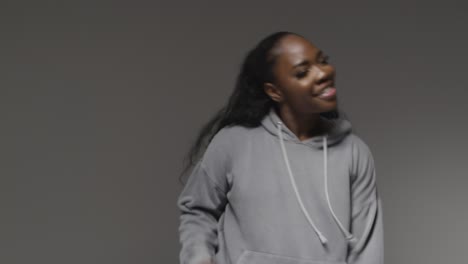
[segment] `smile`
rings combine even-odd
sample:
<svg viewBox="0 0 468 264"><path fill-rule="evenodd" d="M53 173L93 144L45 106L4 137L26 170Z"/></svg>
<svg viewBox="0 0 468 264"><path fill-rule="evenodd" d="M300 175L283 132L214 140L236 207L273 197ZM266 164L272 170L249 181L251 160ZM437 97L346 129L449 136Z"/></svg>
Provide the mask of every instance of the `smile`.
<svg viewBox="0 0 468 264"><path fill-rule="evenodd" d="M319 98L328 99L334 98L336 94L336 88L330 86L326 88L318 95Z"/></svg>

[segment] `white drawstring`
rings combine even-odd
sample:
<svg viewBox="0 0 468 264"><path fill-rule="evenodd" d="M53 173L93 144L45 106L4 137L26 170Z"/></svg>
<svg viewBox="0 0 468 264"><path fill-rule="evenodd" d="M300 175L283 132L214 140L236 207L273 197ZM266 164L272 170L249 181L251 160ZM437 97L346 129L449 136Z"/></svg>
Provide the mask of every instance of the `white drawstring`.
<svg viewBox="0 0 468 264"><path fill-rule="evenodd" d="M348 241L352 243L356 243L356 238L344 228L342 224L337 217L334 212L332 208L329 196L328 189L328 184L327 161L327 138L325 135L323 138L323 145L324 151L323 149L324 161L324 174L325 190L328 206L332 214L335 221L338 225Z"/></svg>
<svg viewBox="0 0 468 264"><path fill-rule="evenodd" d="M320 232L313 222L306 209L301 199L293 176L290 168L289 163L283 141L283 139L281 131L281 126L282 122L278 120L278 132L280 139L280 144L282 149L283 157L285 161L292 185L296 195L297 200L305 216L309 223L317 234L322 244L326 244L328 241L324 235Z"/></svg>
<svg viewBox="0 0 468 264"><path fill-rule="evenodd" d="M282 123L281 121L277 121L278 134L280 139L280 143L284 160L287 168L291 183L295 192L297 200L298 201L302 211L309 223L317 234L322 244L326 244L328 241L326 237L321 233L315 225L308 213L302 201L297 188L296 183L291 170L288 159L286 150L284 145L281 127ZM324 159L324 174L325 190L328 206L333 216L335 221L338 225L348 241L352 243L356 243L356 238L345 229L339 220L336 216L332 208L330 201L328 192L327 175L327 137L325 136L323 137Z"/></svg>

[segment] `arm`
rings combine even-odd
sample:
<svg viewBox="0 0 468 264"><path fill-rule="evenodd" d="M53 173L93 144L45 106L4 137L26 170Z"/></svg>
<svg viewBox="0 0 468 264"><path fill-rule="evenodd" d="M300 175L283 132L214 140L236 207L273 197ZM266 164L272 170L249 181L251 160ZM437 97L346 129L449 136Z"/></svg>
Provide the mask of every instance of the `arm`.
<svg viewBox="0 0 468 264"><path fill-rule="evenodd" d="M184 188L180 194L177 202L180 212L179 238L181 245L181 250L179 256L181 264L207 264L212 262L218 246L217 233L218 220L224 211L225 206L227 202L226 193L228 189L227 181L225 175L225 168L226 154L221 149L214 138L212 142L208 147L202 159L194 167Z"/></svg>
<svg viewBox="0 0 468 264"><path fill-rule="evenodd" d="M358 137L357 142L353 150L354 163L354 177L351 184L352 208L351 230L358 240L350 249L348 257L348 263L353 264L384 264L384 244L383 215L382 202L377 189L375 166L373 156L368 146Z"/></svg>

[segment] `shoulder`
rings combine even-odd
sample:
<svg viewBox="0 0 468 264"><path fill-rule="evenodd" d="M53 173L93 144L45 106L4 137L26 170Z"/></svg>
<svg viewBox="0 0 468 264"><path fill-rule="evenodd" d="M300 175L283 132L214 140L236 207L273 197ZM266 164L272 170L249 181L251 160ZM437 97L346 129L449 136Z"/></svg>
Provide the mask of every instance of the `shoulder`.
<svg viewBox="0 0 468 264"><path fill-rule="evenodd" d="M373 170L375 165L374 164L374 158L371 149L364 139L360 136L354 133L350 133L349 138L351 147L352 157L352 171L355 176L359 174L368 172Z"/></svg>
<svg viewBox="0 0 468 264"><path fill-rule="evenodd" d="M231 126L229 127L224 127L217 132L213 137L206 148L204 156L204 160L215 160L219 162L223 162L232 158L237 149L241 149L243 144L245 143L250 129L242 126Z"/></svg>
<svg viewBox="0 0 468 264"><path fill-rule="evenodd" d="M225 127L218 131L213 137L206 149L201 160L201 165L209 176L220 186L227 186L228 183L232 181L230 174L232 168L233 160L235 160L237 155L243 148L243 144L245 144L245 137L249 129L241 126L233 126L231 127Z"/></svg>
<svg viewBox="0 0 468 264"><path fill-rule="evenodd" d="M236 146L237 146L246 140L246 136L247 136L250 129L242 126L231 126L229 127L224 127L217 132L213 137L211 141L208 146L208 148L222 150L232 150Z"/></svg>
<svg viewBox="0 0 468 264"><path fill-rule="evenodd" d="M353 154L364 155L372 155L371 150L369 146L366 142L362 137L358 135L353 132L352 132L348 135L347 139L348 138L350 145L352 149Z"/></svg>
<svg viewBox="0 0 468 264"><path fill-rule="evenodd" d="M217 132L213 138L212 142L218 142L216 143L223 142L229 142L236 141L245 136L248 131L252 129L243 126L237 125L233 125L235 126L228 126L224 127Z"/></svg>
<svg viewBox="0 0 468 264"><path fill-rule="evenodd" d="M347 150L345 151L353 156L360 155L366 154L364 153L370 154L371 152L369 145L366 142L362 137L351 131L339 141L339 145L343 148Z"/></svg>

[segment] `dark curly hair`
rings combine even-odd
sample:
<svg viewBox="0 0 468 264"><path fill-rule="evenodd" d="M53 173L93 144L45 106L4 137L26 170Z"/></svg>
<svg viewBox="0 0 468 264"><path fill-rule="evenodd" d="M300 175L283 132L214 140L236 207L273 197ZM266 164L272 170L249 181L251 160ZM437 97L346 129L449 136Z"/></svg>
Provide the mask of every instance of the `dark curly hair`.
<svg viewBox="0 0 468 264"><path fill-rule="evenodd" d="M186 172L196 164L216 133L224 127L238 125L248 127L256 127L260 125L263 117L269 112L270 108L274 106L275 102L264 92L263 85L266 82L274 82L274 77L272 69L275 63L276 57L271 52L283 37L290 35L302 36L296 33L284 31L280 31L271 34L262 39L253 49L248 52L242 64L232 93L227 104L217 111L215 115L203 126L184 160L186 165L179 178L183 184L182 178ZM329 112L320 113L320 115L330 119L335 119L340 117L340 111L336 109Z"/></svg>

